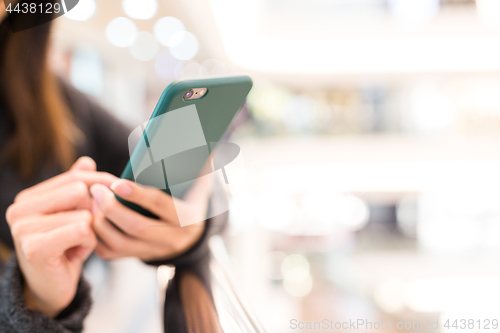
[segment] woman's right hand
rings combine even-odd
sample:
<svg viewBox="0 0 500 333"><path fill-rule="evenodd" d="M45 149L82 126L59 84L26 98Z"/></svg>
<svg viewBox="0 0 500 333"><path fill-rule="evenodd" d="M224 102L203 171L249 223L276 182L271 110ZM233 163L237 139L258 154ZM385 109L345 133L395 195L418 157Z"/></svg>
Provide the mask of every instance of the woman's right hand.
<svg viewBox="0 0 500 333"><path fill-rule="evenodd" d="M24 295L27 308L34 311L38 311L54 317L70 304L76 293L83 263L96 246L97 241L92 228L91 199L89 195L89 187L96 182L108 186L118 178L111 175L95 171L95 162L89 158L81 158L73 166L71 170L19 193L14 202L7 210L6 218L11 230L20 268L24 277Z"/></svg>

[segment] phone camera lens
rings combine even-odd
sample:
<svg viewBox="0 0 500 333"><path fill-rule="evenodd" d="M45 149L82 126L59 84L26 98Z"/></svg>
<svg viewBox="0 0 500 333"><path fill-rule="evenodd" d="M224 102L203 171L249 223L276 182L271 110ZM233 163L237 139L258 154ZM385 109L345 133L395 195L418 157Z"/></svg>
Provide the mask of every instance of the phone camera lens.
<svg viewBox="0 0 500 333"><path fill-rule="evenodd" d="M185 93L184 98L185 99L187 99L193 96L193 92L194 91L190 90L189 91Z"/></svg>

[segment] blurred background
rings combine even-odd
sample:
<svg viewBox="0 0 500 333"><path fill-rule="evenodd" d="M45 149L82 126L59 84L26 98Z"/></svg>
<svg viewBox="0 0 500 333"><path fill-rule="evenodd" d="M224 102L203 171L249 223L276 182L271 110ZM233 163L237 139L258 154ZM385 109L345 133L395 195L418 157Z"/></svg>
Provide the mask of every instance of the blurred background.
<svg viewBox="0 0 500 333"><path fill-rule="evenodd" d="M55 21L51 61L54 70L83 92L91 95L133 129L149 117L163 89L174 79L232 74L249 74L256 84L237 120L230 140L239 144L247 172L246 185L232 189L231 220L224 237L234 276L251 308L268 332L293 332L290 323L294 318L297 322L367 320L373 322L423 322L423 329L402 329L408 332L453 332L453 319L475 319L476 324L459 332L495 332L499 329L484 329L484 320L500 319L500 0L86 0L81 0L75 9ZM106 265L96 260L86 270L94 284L96 304L87 324L87 332L160 332L161 283L171 274L166 267L157 271L130 258ZM439 330L428 329L428 321L439 321ZM129 287L127 296L113 290ZM110 280L102 278L105 271L112 275ZM449 329L443 326L449 318Z"/></svg>

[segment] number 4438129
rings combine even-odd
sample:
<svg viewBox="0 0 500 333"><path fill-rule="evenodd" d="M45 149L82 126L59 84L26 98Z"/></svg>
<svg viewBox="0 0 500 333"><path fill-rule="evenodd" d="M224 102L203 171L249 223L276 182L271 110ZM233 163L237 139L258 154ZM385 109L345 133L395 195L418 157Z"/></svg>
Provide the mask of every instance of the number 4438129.
<svg viewBox="0 0 500 333"><path fill-rule="evenodd" d="M52 13L59 13L61 10L61 5L58 3L53 4L51 3L24 3L20 4L19 2L13 7L11 2L7 7L6 11L10 13L14 12L19 13L35 13L37 12L49 14ZM45 9L44 7L45 4Z"/></svg>
<svg viewBox="0 0 500 333"><path fill-rule="evenodd" d="M453 321L449 319L445 321L444 327L448 329L498 329L498 319L480 319L476 320L472 319L456 319Z"/></svg>

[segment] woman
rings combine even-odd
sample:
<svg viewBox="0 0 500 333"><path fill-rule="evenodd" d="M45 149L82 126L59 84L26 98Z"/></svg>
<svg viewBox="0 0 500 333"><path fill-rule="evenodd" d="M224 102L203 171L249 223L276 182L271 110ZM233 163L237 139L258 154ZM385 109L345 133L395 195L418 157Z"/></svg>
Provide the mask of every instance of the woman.
<svg viewBox="0 0 500 333"><path fill-rule="evenodd" d="M82 265L93 250L106 259L135 256L153 265L168 264L176 266L176 275L168 287L165 306L165 330L169 332L219 331L218 323L211 317L212 308L207 281L207 248L206 241L216 228L224 224L226 216L222 215L190 227L181 228L173 211L172 198L159 190L140 188L135 183L117 178L128 161L127 139L129 130L91 101L54 77L47 68L47 48L49 40L50 23L43 24L46 14L24 15L14 12L8 15L2 7L0 29L0 163L0 211L6 213L0 217L0 238L3 258L11 257L1 269L0 308L0 332L80 332L90 305L89 287L81 275ZM197 184L187 195L181 208L203 220L210 191L210 185ZM114 193L149 210L159 216L158 220L146 218L120 204L115 198ZM35 28L13 33L8 20L26 20L23 24Z"/></svg>

